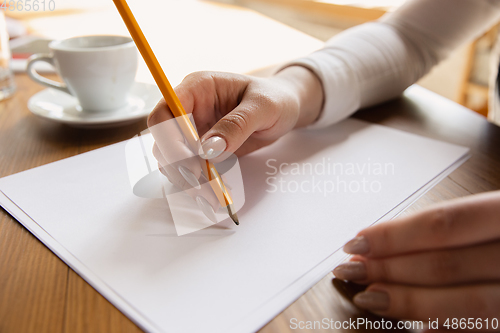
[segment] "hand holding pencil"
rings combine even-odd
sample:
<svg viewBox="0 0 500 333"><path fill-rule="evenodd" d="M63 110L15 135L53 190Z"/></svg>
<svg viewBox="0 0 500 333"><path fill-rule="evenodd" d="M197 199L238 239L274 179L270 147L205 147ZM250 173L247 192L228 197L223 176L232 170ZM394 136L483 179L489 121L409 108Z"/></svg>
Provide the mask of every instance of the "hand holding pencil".
<svg viewBox="0 0 500 333"><path fill-rule="evenodd" d="M246 154L270 144L293 129L311 124L318 116L322 105L323 95L319 79L309 70L299 66L288 67L271 78L259 78L237 74L210 72L199 72L188 75L174 91L171 86L133 16L125 0L113 0L164 96L148 118L148 126L152 128L161 123L175 118L183 133L173 130L163 133L152 131L156 141L154 152L162 172L175 185L183 189L196 200L202 211L212 220L220 207L226 207L233 221L238 222L235 212L231 211L232 205L230 193L217 173L212 163L222 161L234 153L239 156ZM201 174L208 180L215 179L212 193L199 188ZM187 115L191 115L196 125L197 134ZM196 155L204 159L205 163L200 163ZM186 138L187 144L182 138L182 134Z"/></svg>
<svg viewBox="0 0 500 333"><path fill-rule="evenodd" d="M198 149L200 141L198 134L195 127L187 116L185 110L171 86L148 42L131 11L126 0L113 0L122 18L157 84L178 125L191 149ZM226 208L229 215L237 226L239 222L232 199L221 178L217 171L211 162L208 161L199 163L221 206Z"/></svg>
<svg viewBox="0 0 500 333"><path fill-rule="evenodd" d="M299 108L296 96L282 76L265 79L236 74L213 72L199 72L188 75L174 90L187 112L194 120L201 138L201 157L216 163L223 161L233 153L239 157L271 144L295 127L306 125L302 118L298 118ZM156 140L154 152L164 174L177 187L185 189L186 183L194 190L186 192L196 200L207 216L217 212L219 204L212 193L194 189L203 173L193 154L179 137L178 133L164 129L163 133L154 133L155 126L174 118L166 102L161 100L151 114L148 123ZM182 173L178 167L170 167L182 159ZM279 75L290 75L284 71ZM211 205L203 210L203 205ZM299 67L298 70L308 71Z"/></svg>

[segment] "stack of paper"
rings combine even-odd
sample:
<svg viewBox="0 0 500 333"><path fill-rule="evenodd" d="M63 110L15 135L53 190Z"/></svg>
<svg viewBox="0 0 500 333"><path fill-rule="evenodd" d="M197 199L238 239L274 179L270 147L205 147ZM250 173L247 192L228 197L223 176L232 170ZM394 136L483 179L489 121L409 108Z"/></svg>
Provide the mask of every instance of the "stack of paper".
<svg viewBox="0 0 500 333"><path fill-rule="evenodd" d="M351 119L332 127L316 132L298 131L286 136L273 145L240 159L246 196L245 204L239 213L241 225L237 227L228 220L206 229L178 237L165 200L141 198L133 194L127 172L125 150L126 142L117 144L7 177L0 180L0 204L110 301L145 330L157 332L251 332L261 327L317 282L344 257L340 248L361 229L377 221L392 217L467 158L468 149Z"/></svg>

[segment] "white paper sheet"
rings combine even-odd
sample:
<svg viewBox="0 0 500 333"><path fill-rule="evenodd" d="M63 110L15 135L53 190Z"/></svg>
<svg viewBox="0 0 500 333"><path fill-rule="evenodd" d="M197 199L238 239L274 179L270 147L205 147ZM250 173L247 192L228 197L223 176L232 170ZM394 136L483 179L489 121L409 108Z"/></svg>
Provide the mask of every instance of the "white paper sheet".
<svg viewBox="0 0 500 333"><path fill-rule="evenodd" d="M338 249L361 229L381 219L392 217L466 159L469 149L348 118L334 127L314 132L294 132L273 145L239 160L245 185L246 203L239 213L241 225L237 227L226 221L198 232L178 237L164 200L139 198L133 194L129 184L125 159L125 142L114 145L0 179L0 204L110 301L145 330L159 332L249 332L257 330L323 277L345 255ZM349 188L353 184L382 184L366 192L342 191L343 180ZM336 173L318 172L309 173L309 164L314 168L337 166ZM325 194L317 189L340 184L340 190ZM282 166L282 173L271 175L277 166ZM297 170L296 162L305 174L293 175ZM285 191L270 192L283 184ZM383 166L384 174L378 175L379 163ZM354 175L348 174L347 169L354 170Z"/></svg>

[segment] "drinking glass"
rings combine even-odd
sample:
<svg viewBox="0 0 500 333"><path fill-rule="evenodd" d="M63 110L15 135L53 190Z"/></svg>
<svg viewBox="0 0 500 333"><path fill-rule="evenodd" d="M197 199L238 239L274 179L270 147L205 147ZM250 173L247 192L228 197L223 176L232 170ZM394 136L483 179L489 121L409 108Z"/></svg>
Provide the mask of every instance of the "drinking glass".
<svg viewBox="0 0 500 333"><path fill-rule="evenodd" d="M3 100L9 97L15 92L16 88L12 71L10 67L11 55L9 44L9 39L4 12L0 10L0 100Z"/></svg>

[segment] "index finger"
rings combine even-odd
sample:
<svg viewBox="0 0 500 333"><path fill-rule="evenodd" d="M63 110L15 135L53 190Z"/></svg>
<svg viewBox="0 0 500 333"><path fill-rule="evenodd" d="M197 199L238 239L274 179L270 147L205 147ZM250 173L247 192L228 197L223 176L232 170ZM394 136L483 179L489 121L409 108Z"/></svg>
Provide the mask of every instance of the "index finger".
<svg viewBox="0 0 500 333"><path fill-rule="evenodd" d="M394 256L400 254L471 245L485 242L500 238L500 191L496 191L454 200L436 206L411 216L397 219L372 226L359 232L357 236L344 246L344 252L352 254L358 254L371 258Z"/></svg>

